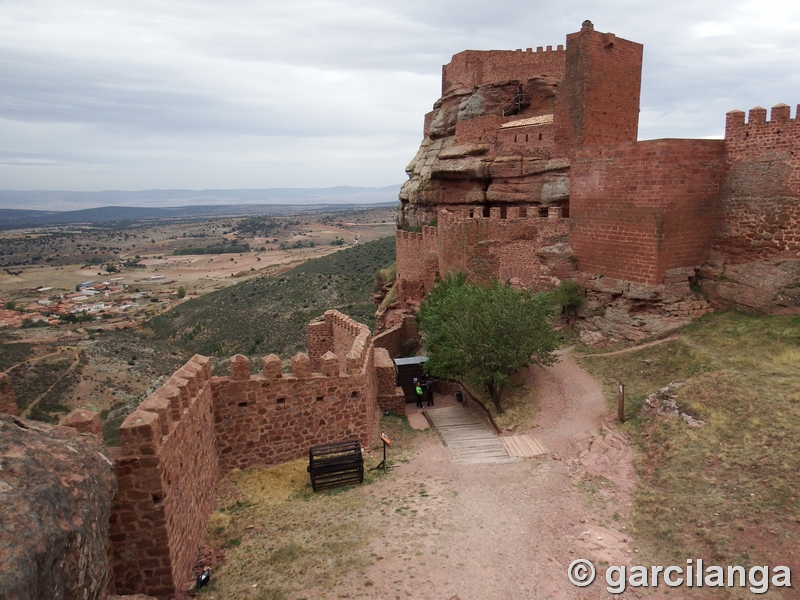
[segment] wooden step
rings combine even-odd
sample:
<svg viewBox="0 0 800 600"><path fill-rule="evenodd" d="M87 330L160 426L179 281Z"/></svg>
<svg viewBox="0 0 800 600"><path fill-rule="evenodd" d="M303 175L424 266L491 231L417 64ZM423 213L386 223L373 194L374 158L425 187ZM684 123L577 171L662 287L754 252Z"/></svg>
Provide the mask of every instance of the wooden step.
<svg viewBox="0 0 800 600"><path fill-rule="evenodd" d="M538 437L529 435L514 435L512 436L503 436L499 438L505 449L510 456L526 458L538 456L547 453L548 450Z"/></svg>
<svg viewBox="0 0 800 600"><path fill-rule="evenodd" d="M472 464L513 462L520 461L518 457L510 455L501 441L482 421L462 406L457 406L438 409L428 409L423 412L431 424L439 433L450 452L452 462L459 464Z"/></svg>

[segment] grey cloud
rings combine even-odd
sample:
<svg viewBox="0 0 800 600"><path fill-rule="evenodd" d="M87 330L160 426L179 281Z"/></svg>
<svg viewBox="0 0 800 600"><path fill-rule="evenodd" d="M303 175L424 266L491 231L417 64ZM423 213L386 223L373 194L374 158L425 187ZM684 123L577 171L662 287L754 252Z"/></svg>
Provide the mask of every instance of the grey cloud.
<svg viewBox="0 0 800 600"><path fill-rule="evenodd" d="M645 44L640 138L721 136L727 110L800 101L800 80L793 67L800 58L800 7L778 0L763 0L758 7L743 0L651 2L620 0L598 3L585 0L545 4L523 0L495 3L473 0L372 0L297 0L293 2L242 0L222 4L214 0L176 0L160 2L30 0L0 4L0 187L37 188L46 185L76 189L179 187L245 187L399 184L421 137L422 119L439 95L441 65L462 49L510 49L561 44L588 17L597 28Z"/></svg>

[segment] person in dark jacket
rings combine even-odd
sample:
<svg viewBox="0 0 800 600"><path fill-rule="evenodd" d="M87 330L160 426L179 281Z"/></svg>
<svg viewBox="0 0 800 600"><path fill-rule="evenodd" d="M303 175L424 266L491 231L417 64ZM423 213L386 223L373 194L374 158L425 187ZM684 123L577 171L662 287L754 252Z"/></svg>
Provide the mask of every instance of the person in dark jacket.
<svg viewBox="0 0 800 600"><path fill-rule="evenodd" d="M434 406L434 387L433 380L430 376L426 380L425 385L427 396L427 406Z"/></svg>

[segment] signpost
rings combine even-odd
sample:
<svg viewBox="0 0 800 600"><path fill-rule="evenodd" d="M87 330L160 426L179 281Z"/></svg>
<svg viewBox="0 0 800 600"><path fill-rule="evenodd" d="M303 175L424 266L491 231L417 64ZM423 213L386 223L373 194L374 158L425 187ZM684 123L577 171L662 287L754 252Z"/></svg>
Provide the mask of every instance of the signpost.
<svg viewBox="0 0 800 600"><path fill-rule="evenodd" d="M622 380L618 380L618 418L621 423L625 423L624 404L625 399L624 396L624 384Z"/></svg>
<svg viewBox="0 0 800 600"><path fill-rule="evenodd" d="M382 467L385 473L388 469L386 455L386 451L387 447L391 447L392 444L390 439L384 432L380 432L380 436L379 436L383 443L383 460L374 468L371 470L376 470Z"/></svg>

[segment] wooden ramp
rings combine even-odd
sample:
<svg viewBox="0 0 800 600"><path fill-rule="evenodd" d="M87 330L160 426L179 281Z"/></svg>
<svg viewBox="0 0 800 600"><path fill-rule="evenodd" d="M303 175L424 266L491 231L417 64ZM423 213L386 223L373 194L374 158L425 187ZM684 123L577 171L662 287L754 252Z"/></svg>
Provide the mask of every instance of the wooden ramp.
<svg viewBox="0 0 800 600"><path fill-rule="evenodd" d="M454 463L463 464L496 463L520 461L518 457L509 455L500 439L482 422L475 416L462 406L455 406L445 408L424 410L424 413L434 428L438 431L449 450Z"/></svg>
<svg viewBox="0 0 800 600"><path fill-rule="evenodd" d="M547 453L548 451L544 444L536 436L524 435L515 435L511 436L503 436L499 438L509 455L519 457L526 458L538 456Z"/></svg>

